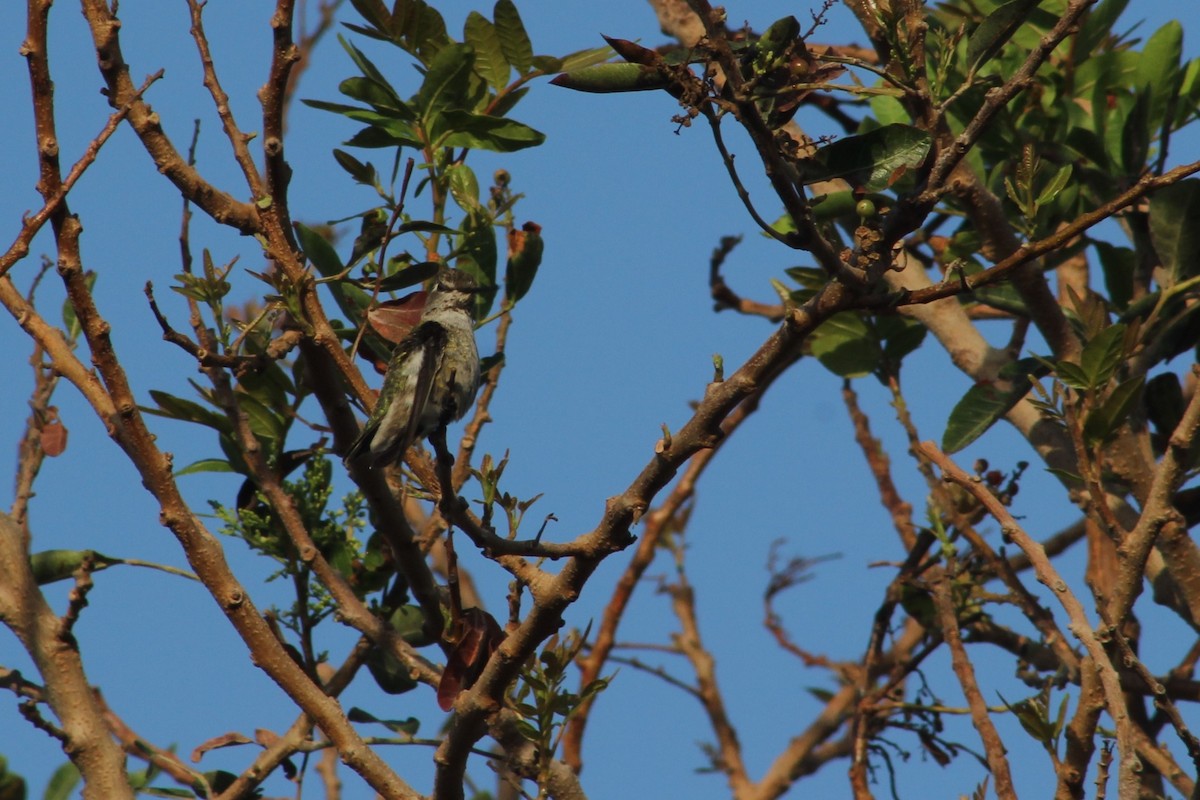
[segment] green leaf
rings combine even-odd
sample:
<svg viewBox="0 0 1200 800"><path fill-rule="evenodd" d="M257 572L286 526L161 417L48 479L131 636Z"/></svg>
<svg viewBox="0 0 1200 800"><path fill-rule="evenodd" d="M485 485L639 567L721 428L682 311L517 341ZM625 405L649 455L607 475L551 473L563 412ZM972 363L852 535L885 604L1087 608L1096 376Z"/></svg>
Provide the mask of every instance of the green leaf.
<svg viewBox="0 0 1200 800"><path fill-rule="evenodd" d="M1169 435L1175 430L1182 418L1185 404L1179 378L1175 373L1165 372L1154 377L1146 384L1145 403L1147 417L1159 434Z"/></svg>
<svg viewBox="0 0 1200 800"><path fill-rule="evenodd" d="M464 42L474 48L477 59L477 70L494 89L499 90L507 85L511 69L503 51L497 30L491 21L476 11L470 11L464 25Z"/></svg>
<svg viewBox="0 0 1200 800"><path fill-rule="evenodd" d="M63 300L62 317L68 341L73 342L77 340L82 331L73 307L69 298ZM84 282L89 293L93 290L98 274L90 270L85 273Z"/></svg>
<svg viewBox="0 0 1200 800"><path fill-rule="evenodd" d="M439 223L423 220L416 220L404 223L399 226L396 231L397 235L412 232L448 234L453 234L458 233L458 230Z"/></svg>
<svg viewBox="0 0 1200 800"><path fill-rule="evenodd" d="M440 266L437 262L420 262L410 265L389 275L379 282L379 292L392 292L414 286L427 280L436 274Z"/></svg>
<svg viewBox="0 0 1200 800"><path fill-rule="evenodd" d="M424 615L420 607L412 604L407 604L401 606L392 613L389 620L391 626L406 642L415 647L424 647L436 643L436 639L425 632Z"/></svg>
<svg viewBox="0 0 1200 800"><path fill-rule="evenodd" d="M348 97L365 103L382 112L388 112L387 116L397 116L403 119L410 120L414 118L410 109L402 103L389 86L384 86L369 78L357 76L344 79L339 85L339 91Z"/></svg>
<svg viewBox="0 0 1200 800"><path fill-rule="evenodd" d="M1157 131L1161 127L1169 103L1179 89L1181 73L1180 62L1182 55L1183 30L1179 20L1170 20L1157 30L1146 42L1138 59L1135 77L1135 88L1147 90L1151 96L1147 116L1150 130Z"/></svg>
<svg viewBox="0 0 1200 800"><path fill-rule="evenodd" d="M30 566L37 585L45 585L70 578L90 556L94 565L94 572L113 565L123 563L121 559L104 555L89 549L81 550L51 549L30 554Z"/></svg>
<svg viewBox="0 0 1200 800"><path fill-rule="evenodd" d="M1135 100L1123 122L1120 131L1121 141L1120 162L1128 175L1136 175L1142 171L1149 154L1152 134L1150 121L1151 89L1143 88L1136 92Z"/></svg>
<svg viewBox="0 0 1200 800"><path fill-rule="evenodd" d="M81 780L81 776L74 763L68 761L55 770L43 795L43 800L68 800L71 793Z"/></svg>
<svg viewBox="0 0 1200 800"><path fill-rule="evenodd" d="M1118 323L1108 327L1086 344L1080 357L1080 366L1090 385L1088 388L1099 389L1104 387L1115 372L1123 357L1124 340L1126 325Z"/></svg>
<svg viewBox="0 0 1200 800"><path fill-rule="evenodd" d="M673 84L670 76L660 68L629 63L601 64L561 73L549 82L554 85L578 91L594 93L612 93L666 89Z"/></svg>
<svg viewBox="0 0 1200 800"><path fill-rule="evenodd" d="M1144 381L1144 376L1137 376L1117 386L1099 407L1094 409L1089 413L1085 422L1083 432L1085 440L1091 445L1101 444L1110 438L1129 417L1140 395Z"/></svg>
<svg viewBox="0 0 1200 800"><path fill-rule="evenodd" d="M286 427L285 421L269 407L251 395L238 391L239 408L248 416L250 429L259 438L273 441L277 441L283 438Z"/></svg>
<svg viewBox="0 0 1200 800"><path fill-rule="evenodd" d="M926 327L915 320L900 315L879 317L875 323L879 334L883 341L883 356L894 368L899 366L904 357L917 349L923 341L927 333Z"/></svg>
<svg viewBox="0 0 1200 800"><path fill-rule="evenodd" d="M881 354L880 344L858 312L848 311L834 315L819 327L811 340L812 352L828 370L839 376L847 378L863 377L872 373L878 365Z"/></svg>
<svg viewBox="0 0 1200 800"><path fill-rule="evenodd" d="M470 274L475 278L482 290L476 295L474 312L476 320L485 318L493 303L498 290L497 279L498 252L495 229L490 216L486 212L478 211L467 215L464 221L459 246L461 253L457 266Z"/></svg>
<svg viewBox="0 0 1200 800"><path fill-rule="evenodd" d="M345 151L335 148L332 152L335 159L340 166L351 175L356 182L367 186L372 186L376 185L377 175L376 170L372 164L362 162Z"/></svg>
<svg viewBox="0 0 1200 800"><path fill-rule="evenodd" d="M1036 7L1042 0L1011 0L992 11L968 38L966 64L969 70L974 71L996 55L1005 44L1028 18L1029 11Z"/></svg>
<svg viewBox="0 0 1200 800"><path fill-rule="evenodd" d="M1134 274L1136 267L1136 255L1131 248L1115 246L1107 242L1098 241L1094 243L1104 275L1104 279L1110 300L1117 309L1123 311L1129 307L1134 287Z"/></svg>
<svg viewBox="0 0 1200 800"><path fill-rule="evenodd" d="M390 695L403 694L417 688L419 682L411 676L411 670L390 652L376 647L368 655L365 662L372 677L381 690ZM359 722L384 722L373 717L368 718L362 717L356 719L353 714L360 709L352 709L350 719Z"/></svg>
<svg viewBox="0 0 1200 800"><path fill-rule="evenodd" d="M4 800L26 800L26 782L20 775L9 771L7 760L4 756L0 754L0 797Z"/></svg>
<svg viewBox="0 0 1200 800"><path fill-rule="evenodd" d="M1190 178L1159 190L1151 196L1149 207L1151 240L1163 266L1169 273L1170 281L1163 288L1196 275L1200 264L1200 179Z"/></svg>
<svg viewBox="0 0 1200 800"><path fill-rule="evenodd" d="M424 80L413 101L417 111L423 118L430 119L441 113L462 108L465 103L475 59L474 51L470 46L463 44L451 44L441 49L430 64Z"/></svg>
<svg viewBox="0 0 1200 800"><path fill-rule="evenodd" d="M449 166L446 171L451 195L458 206L465 212L470 212L480 207L478 181L472 169L464 163L456 163Z"/></svg>
<svg viewBox="0 0 1200 800"><path fill-rule="evenodd" d="M1038 206L1044 206L1052 202L1066 187L1073 173L1073 165L1067 164L1059 169L1051 180L1042 190L1038 196L1036 202Z"/></svg>
<svg viewBox="0 0 1200 800"><path fill-rule="evenodd" d="M925 159L932 143L928 133L907 125L894 124L879 128L858 136L846 137L819 149L813 157L800 160L798 165L802 182L808 184L839 178L843 178L870 191L880 191L887 188L906 171L918 167Z"/></svg>
<svg viewBox="0 0 1200 800"><path fill-rule="evenodd" d="M212 411L194 402L177 397L168 393L157 390L150 390L150 395L158 405L158 409L147 408L143 407L143 411L158 416L201 424L221 432L227 432L231 430L231 424L225 416Z"/></svg>
<svg viewBox="0 0 1200 800"><path fill-rule="evenodd" d="M1058 379L1063 383L1072 388L1083 391L1092 389L1090 380L1086 372L1079 366L1070 362L1060 361L1055 364L1054 372Z"/></svg>
<svg viewBox="0 0 1200 800"><path fill-rule="evenodd" d="M510 119L495 117L457 109L445 111L441 116L445 132L437 142L439 146L462 147L500 152L511 152L542 144L545 140L545 135L530 127Z"/></svg>
<svg viewBox="0 0 1200 800"><path fill-rule="evenodd" d="M422 148L422 140L411 126L398 122L386 125L374 125L363 129L344 143L349 146L367 148L388 148L405 147Z"/></svg>
<svg viewBox="0 0 1200 800"><path fill-rule="evenodd" d="M1102 41L1111 34L1112 28L1128 4L1130 0L1103 0L1087 12L1076 41L1076 52L1089 55L1097 53L1099 47Z"/></svg>
<svg viewBox="0 0 1200 800"><path fill-rule="evenodd" d="M510 303L516 303L528 293L535 278L542 259L544 243L540 233L540 227L532 223L527 223L521 232L515 231L511 234L510 245L510 252L506 265L505 280L506 294Z"/></svg>
<svg viewBox="0 0 1200 800"><path fill-rule="evenodd" d="M532 45L515 4L510 0L497 0L493 12L494 22L503 54L508 63L512 65L518 73L523 75L529 72L532 64L533 56Z"/></svg>
<svg viewBox="0 0 1200 800"><path fill-rule="evenodd" d="M303 224L296 222L294 226L300 246L306 257L322 276L329 277L340 273L345 269L330 241L316 231Z"/></svg>
<svg viewBox="0 0 1200 800"><path fill-rule="evenodd" d="M235 472L232 466L227 460L211 458L198 460L187 466L174 472L175 477L206 472L212 472L231 473Z"/></svg>
<svg viewBox="0 0 1200 800"><path fill-rule="evenodd" d="M415 736L419 729L420 721L411 717L404 720L389 720L378 718L366 711L357 707L352 707L346 716L350 721L381 724L393 731L411 736Z"/></svg>
<svg viewBox="0 0 1200 800"><path fill-rule="evenodd" d="M412 119L411 112L401 100L382 72L351 42L339 35L339 41L363 75L363 79L352 78L342 82L340 89L348 95L372 104L375 104L364 97L359 97L346 91L346 85L354 81L364 81L353 85L355 90L380 99L384 107L394 111L408 113L408 119Z"/></svg>
<svg viewBox="0 0 1200 800"><path fill-rule="evenodd" d="M1001 283L977 288L972 291L970 296L981 304L1021 316L1028 317L1030 313L1029 308L1017 289L1009 283Z"/></svg>
<svg viewBox="0 0 1200 800"><path fill-rule="evenodd" d="M1009 364L1002 369L994 382L974 384L951 411L942 440L942 449L949 454L960 451L976 440L1009 411L1028 393L1032 385L1030 376L1039 377L1047 372L1047 368L1034 358L1025 358Z"/></svg>
<svg viewBox="0 0 1200 800"><path fill-rule="evenodd" d="M561 58L554 69L546 71L556 71L569 72L600 64L611 58L615 54L610 46L604 45L599 47L577 51Z"/></svg>

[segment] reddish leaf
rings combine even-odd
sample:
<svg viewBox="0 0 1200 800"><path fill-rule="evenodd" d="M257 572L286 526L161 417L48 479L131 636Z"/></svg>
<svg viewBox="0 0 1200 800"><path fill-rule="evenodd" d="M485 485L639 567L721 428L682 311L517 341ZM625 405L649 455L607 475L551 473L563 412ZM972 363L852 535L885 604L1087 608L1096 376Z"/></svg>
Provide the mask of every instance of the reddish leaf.
<svg viewBox="0 0 1200 800"><path fill-rule="evenodd" d="M663 64L663 60L657 51L647 48L628 40L610 37L602 35L603 37L617 54L628 62L650 66L659 66Z"/></svg>
<svg viewBox="0 0 1200 800"><path fill-rule="evenodd" d="M62 423L58 416L57 407L51 406L46 409L46 420L42 425L40 442L43 452L50 457L55 457L60 455L65 451L67 444L68 431Z"/></svg>
<svg viewBox="0 0 1200 800"><path fill-rule="evenodd" d="M449 711L458 695L472 686L482 672L488 660L504 639L504 633L492 615L478 608L465 609L463 617L458 622L459 633L438 687L437 697L439 706L443 711Z"/></svg>
<svg viewBox="0 0 1200 800"><path fill-rule="evenodd" d="M267 729L256 729L255 734L255 742L267 749L276 744L280 739L279 735Z"/></svg>
<svg viewBox="0 0 1200 800"><path fill-rule="evenodd" d="M212 750L225 747L253 743L251 739L240 733L236 732L232 732L212 738L206 741L197 746L192 752L191 759L194 763L198 763L204 754Z"/></svg>

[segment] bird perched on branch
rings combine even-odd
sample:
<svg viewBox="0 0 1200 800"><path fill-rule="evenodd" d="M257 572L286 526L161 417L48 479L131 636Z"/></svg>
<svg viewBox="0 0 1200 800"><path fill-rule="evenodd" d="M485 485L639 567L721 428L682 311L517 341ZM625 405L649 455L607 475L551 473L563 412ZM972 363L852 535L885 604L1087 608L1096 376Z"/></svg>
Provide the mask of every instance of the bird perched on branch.
<svg viewBox="0 0 1200 800"><path fill-rule="evenodd" d="M481 289L470 275L458 270L444 268L439 271L417 324L394 348L376 405L360 434L344 457L345 464L364 462L373 467L400 461L409 447L432 433L441 425L461 418L473 403L480 381L480 361L474 335L474 321L471 311L475 294Z"/></svg>

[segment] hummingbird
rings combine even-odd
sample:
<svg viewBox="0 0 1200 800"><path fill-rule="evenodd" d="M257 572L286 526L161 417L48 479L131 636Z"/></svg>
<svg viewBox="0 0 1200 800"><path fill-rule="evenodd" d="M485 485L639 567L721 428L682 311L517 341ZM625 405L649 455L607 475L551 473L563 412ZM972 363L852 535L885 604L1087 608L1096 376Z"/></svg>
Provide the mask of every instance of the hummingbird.
<svg viewBox="0 0 1200 800"><path fill-rule="evenodd" d="M401 461L410 446L434 432L439 425L462 418L473 402L480 384L480 361L474 334L474 322L471 310L475 294L481 289L471 276L459 270L444 268L439 271L417 324L394 348L376 404L366 423L344 458L346 464L363 461L373 467Z"/></svg>

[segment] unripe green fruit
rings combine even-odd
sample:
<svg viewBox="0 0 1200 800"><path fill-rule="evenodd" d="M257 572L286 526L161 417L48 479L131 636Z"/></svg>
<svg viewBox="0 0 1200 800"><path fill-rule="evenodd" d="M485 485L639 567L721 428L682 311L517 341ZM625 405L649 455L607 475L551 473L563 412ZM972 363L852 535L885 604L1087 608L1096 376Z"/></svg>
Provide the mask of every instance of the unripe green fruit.
<svg viewBox="0 0 1200 800"><path fill-rule="evenodd" d="M877 210L873 201L868 198L864 198L857 203L855 207L856 212L860 218L867 219L875 216Z"/></svg>

